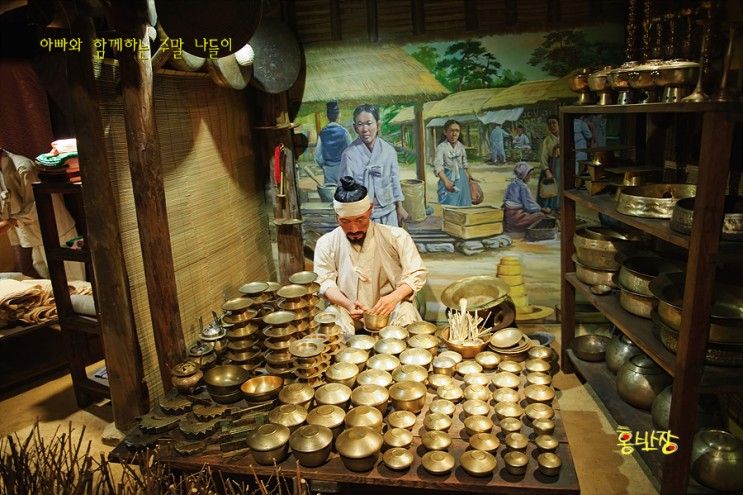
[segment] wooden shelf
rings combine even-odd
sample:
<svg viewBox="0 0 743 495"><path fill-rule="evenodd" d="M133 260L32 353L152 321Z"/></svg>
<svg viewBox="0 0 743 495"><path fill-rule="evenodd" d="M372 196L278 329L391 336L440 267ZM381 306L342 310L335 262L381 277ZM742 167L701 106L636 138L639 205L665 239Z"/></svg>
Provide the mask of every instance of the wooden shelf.
<svg viewBox="0 0 743 495"><path fill-rule="evenodd" d="M58 182L50 182L40 182L34 183L34 187L41 192L49 194L49 193L68 194L78 194L82 192L82 185L80 182L74 183L62 181Z"/></svg>
<svg viewBox="0 0 743 495"><path fill-rule="evenodd" d="M89 316L77 314L72 314L65 316L60 316L59 318L62 325L66 327L68 326L85 333L96 335L100 334L100 329L97 319Z"/></svg>
<svg viewBox="0 0 743 495"><path fill-rule="evenodd" d="M86 249L78 250L74 250L70 248L62 247L55 247L46 252L48 258L66 261L81 262L85 263L90 260L89 251Z"/></svg>
<svg viewBox="0 0 743 495"><path fill-rule="evenodd" d="M743 113L743 104L736 102L723 103L715 102L704 102L702 103L659 103L639 104L617 105L570 105L560 107L560 113L571 114L637 114L660 113L684 113L717 112Z"/></svg>
<svg viewBox="0 0 743 495"><path fill-rule="evenodd" d="M600 311L631 340L670 375L674 377L676 368L676 355L670 352L655 336L653 332L653 325L651 321L631 314L621 307L618 296L613 294L597 296L590 292L589 286L579 281L574 273L567 273L565 279L573 286L592 304ZM704 366L704 371L701 383L701 392L715 392L738 391L743 390L743 368L708 366Z"/></svg>

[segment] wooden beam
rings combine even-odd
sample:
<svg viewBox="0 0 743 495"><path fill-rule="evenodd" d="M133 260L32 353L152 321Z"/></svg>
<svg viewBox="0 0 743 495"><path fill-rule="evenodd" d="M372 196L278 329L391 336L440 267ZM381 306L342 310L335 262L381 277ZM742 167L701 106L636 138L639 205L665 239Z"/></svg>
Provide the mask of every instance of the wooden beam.
<svg viewBox="0 0 743 495"><path fill-rule="evenodd" d="M342 33L341 10L340 0L329 0L331 32L331 39L335 41L342 39Z"/></svg>
<svg viewBox="0 0 743 495"><path fill-rule="evenodd" d="M479 24L478 7L477 0L465 0L464 6L465 10L465 27L467 31L474 31L479 28Z"/></svg>
<svg viewBox="0 0 743 495"><path fill-rule="evenodd" d="M505 9L504 24L507 26L516 26L518 23L518 4L517 0L505 0Z"/></svg>
<svg viewBox="0 0 743 495"><path fill-rule="evenodd" d="M97 310L107 369L115 424L120 431L127 431L134 425L136 417L146 412L149 407L141 357L129 290L129 284L119 230L119 221L115 203L110 199L115 197L111 183L110 168L104 145L105 139L97 97L92 60L95 31L91 18L79 18L72 24L72 34L82 40L82 50L67 52L69 82L73 116L83 184L88 192L82 195L87 226L86 242L89 246L96 285Z"/></svg>
<svg viewBox="0 0 743 495"><path fill-rule="evenodd" d="M376 42L379 40L378 23L378 17L377 0L366 0L367 20L367 25L368 37L370 42Z"/></svg>
<svg viewBox="0 0 743 495"><path fill-rule="evenodd" d="M546 19L547 25L551 25L558 24L561 19L561 7L560 0L547 0L546 5Z"/></svg>
<svg viewBox="0 0 743 495"><path fill-rule="evenodd" d="M130 169L148 298L161 377L166 391L171 388L171 369L186 357L186 349L182 330L164 189L160 150L155 117L153 78L151 61L140 59L135 50L124 50L119 55L125 121ZM120 0L114 3L117 30L125 38L146 39L147 18L138 9L133 8L126 2Z"/></svg>
<svg viewBox="0 0 743 495"><path fill-rule="evenodd" d="M426 131L425 124L422 113L423 103L416 103L414 107L414 114L416 133L416 175L417 179L422 180L424 184L424 202L426 197L425 192L425 180L426 172L425 168L426 164Z"/></svg>
<svg viewBox="0 0 743 495"><path fill-rule="evenodd" d="M424 4L423 0L411 0L411 13L413 29L413 35L419 35L425 33L425 13Z"/></svg>

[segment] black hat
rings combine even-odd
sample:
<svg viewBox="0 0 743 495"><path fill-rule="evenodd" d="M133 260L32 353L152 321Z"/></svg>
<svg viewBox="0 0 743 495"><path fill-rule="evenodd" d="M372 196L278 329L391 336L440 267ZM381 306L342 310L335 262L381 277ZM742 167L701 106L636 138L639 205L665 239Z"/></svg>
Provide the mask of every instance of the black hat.
<svg viewBox="0 0 743 495"><path fill-rule="evenodd" d="M356 182L354 178L350 176L345 176L340 179L340 186L338 186L334 195L335 200L342 203L349 203L359 201L367 196L367 188L361 184Z"/></svg>
<svg viewBox="0 0 743 495"><path fill-rule="evenodd" d="M340 113L340 109L337 100L333 100L326 103L326 113L329 118L336 118L338 117Z"/></svg>

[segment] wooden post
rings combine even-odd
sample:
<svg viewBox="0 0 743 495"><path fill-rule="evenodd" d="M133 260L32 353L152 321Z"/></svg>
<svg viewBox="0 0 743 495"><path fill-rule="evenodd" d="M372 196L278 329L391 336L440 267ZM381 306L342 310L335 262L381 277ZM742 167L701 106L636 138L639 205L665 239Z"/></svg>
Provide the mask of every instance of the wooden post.
<svg viewBox="0 0 743 495"><path fill-rule="evenodd" d="M342 32L341 11L340 0L329 0L331 37L332 40L337 41L342 39Z"/></svg>
<svg viewBox="0 0 743 495"><path fill-rule="evenodd" d="M153 74L150 60L140 58L136 50L123 50L119 57L125 121L131 176L146 284L161 377L166 391L171 388L171 368L184 359L186 351L180 316L164 189L160 151L156 125L153 92ZM145 41L147 24L140 3L136 7L120 0L114 3L117 31L125 38L135 38Z"/></svg>
<svg viewBox="0 0 743 495"><path fill-rule="evenodd" d="M425 31L425 15L424 4L423 0L411 0L411 11L413 30L413 34L416 35L423 34Z"/></svg>
<svg viewBox="0 0 743 495"><path fill-rule="evenodd" d="M111 200L114 196L110 180L109 162L103 144L105 140L95 84L92 60L95 31L91 18L79 18L73 23L72 30L74 36L82 39L81 52L68 52L68 71L73 117L81 166L81 176L88 193L82 195L87 226L87 238L96 284L97 310L107 369L115 424L120 431L127 431L134 425L136 417L147 411L148 405L142 362L131 303L128 280L122 246L119 234L119 221L115 204Z"/></svg>
<svg viewBox="0 0 743 495"><path fill-rule="evenodd" d="M473 31L479 29L479 20L478 13L477 0L465 0L464 6L465 8L465 27L467 31Z"/></svg>
<svg viewBox="0 0 743 495"><path fill-rule="evenodd" d="M416 130L416 175L417 179L422 180L424 184L424 201L426 197L425 191L426 187L425 179L426 173L425 169L426 163L426 148L425 123L423 119L422 111L423 103L416 103L414 107L414 115Z"/></svg>
<svg viewBox="0 0 743 495"><path fill-rule="evenodd" d="M378 23L377 0L366 0L367 18L367 25L368 37L370 42L377 42L379 38L378 27Z"/></svg>
<svg viewBox="0 0 743 495"><path fill-rule="evenodd" d="M561 249L561 280L565 281L565 274L575 272L575 265L571 258L575 250L572 240L576 229L576 204L574 200L565 196L563 191L575 188L575 169L574 120L578 116L560 112L559 138L562 164L562 177L559 186L559 193L561 197L561 225L562 233L560 237ZM562 341L561 362L563 372L573 373L573 366L567 354L571 342L575 335L576 325L575 311L576 303L576 288L571 284L564 281L560 304L561 314L561 337Z"/></svg>

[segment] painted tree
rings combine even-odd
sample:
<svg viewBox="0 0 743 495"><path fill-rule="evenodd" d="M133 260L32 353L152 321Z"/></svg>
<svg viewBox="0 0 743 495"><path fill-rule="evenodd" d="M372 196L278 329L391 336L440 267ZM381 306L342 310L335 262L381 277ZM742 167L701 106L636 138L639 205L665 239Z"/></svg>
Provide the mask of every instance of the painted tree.
<svg viewBox="0 0 743 495"><path fill-rule="evenodd" d="M498 70L501 66L494 55L485 48L480 41L467 40L454 43L448 46L442 59L437 62L436 69L442 71L443 80L439 80L451 91L460 91L495 86L495 81L498 75Z"/></svg>
<svg viewBox="0 0 743 495"><path fill-rule="evenodd" d="M622 59L622 48L619 44L602 41L588 42L583 31L569 30L551 32L545 35L542 44L533 51L528 61L531 66L538 67L551 76L560 77L579 67L598 67L616 64Z"/></svg>

